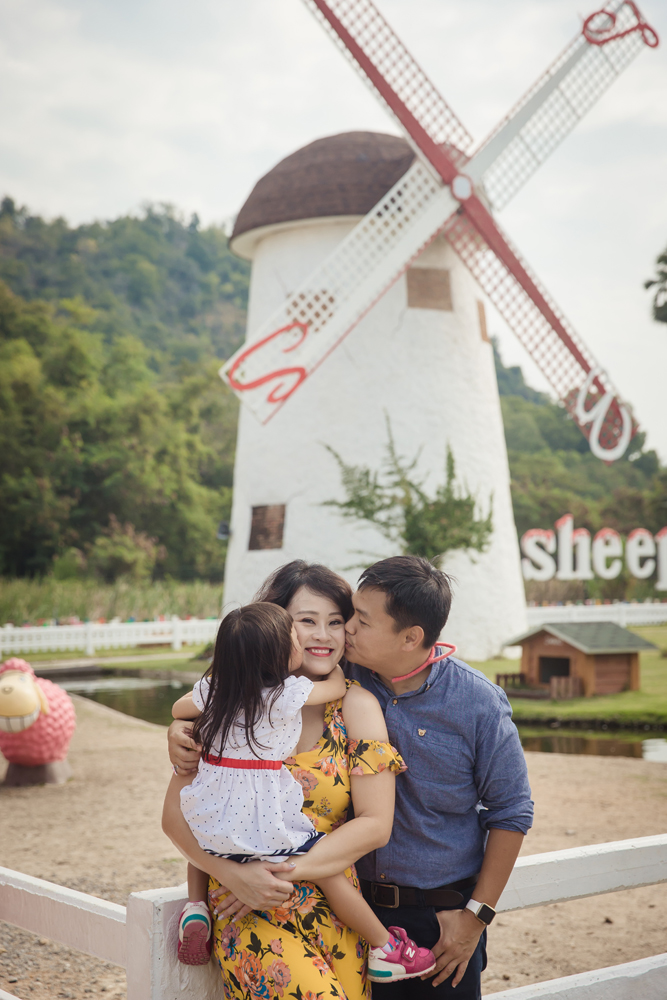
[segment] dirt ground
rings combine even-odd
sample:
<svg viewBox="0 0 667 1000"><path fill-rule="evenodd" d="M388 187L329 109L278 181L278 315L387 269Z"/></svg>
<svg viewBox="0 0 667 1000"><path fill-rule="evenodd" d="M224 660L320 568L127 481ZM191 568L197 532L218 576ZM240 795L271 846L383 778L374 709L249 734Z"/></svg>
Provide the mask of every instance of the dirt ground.
<svg viewBox="0 0 667 1000"><path fill-rule="evenodd" d="M185 877L185 865L159 827L161 803L170 772L165 750L165 729L126 717L82 698L76 698L78 724L69 756L75 775L66 785L0 790L0 865L124 904L129 892L181 883ZM663 885L499 915L490 932L489 964L483 980L485 994L517 986L637 959L664 951L667 938L667 888ZM536 806L536 823L524 845L524 854L661 833L667 829L667 765L634 759L528 753L527 758ZM125 997L124 970L0 923L0 988L25 1000L48 1000L52 998ZM0 779L6 766L0 756Z"/></svg>

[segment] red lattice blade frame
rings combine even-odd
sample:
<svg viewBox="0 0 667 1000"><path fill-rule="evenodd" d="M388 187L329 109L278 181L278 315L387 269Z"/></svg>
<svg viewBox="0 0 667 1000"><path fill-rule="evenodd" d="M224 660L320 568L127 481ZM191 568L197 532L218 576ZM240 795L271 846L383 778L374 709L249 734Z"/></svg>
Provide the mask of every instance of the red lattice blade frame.
<svg viewBox="0 0 667 1000"><path fill-rule="evenodd" d="M303 0L361 75L365 83L369 83L412 140L417 152L421 152L421 137L428 136L433 143L447 147L452 162L463 164L467 159L474 140L450 107L370 0Z"/></svg>
<svg viewBox="0 0 667 1000"><path fill-rule="evenodd" d="M473 194L446 223L443 231L482 289L531 356L588 439L594 454L605 461L612 461L622 456L638 428L629 408L621 402L618 392L558 307L478 198Z"/></svg>

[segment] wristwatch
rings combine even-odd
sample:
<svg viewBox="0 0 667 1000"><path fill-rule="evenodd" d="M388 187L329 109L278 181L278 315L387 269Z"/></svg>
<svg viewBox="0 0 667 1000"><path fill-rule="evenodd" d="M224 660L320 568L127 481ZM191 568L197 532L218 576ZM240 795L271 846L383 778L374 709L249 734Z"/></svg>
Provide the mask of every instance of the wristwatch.
<svg viewBox="0 0 667 1000"><path fill-rule="evenodd" d="M478 902L473 899L470 899L465 908L469 910L482 922L488 926L492 922L496 915L496 910L488 904Z"/></svg>

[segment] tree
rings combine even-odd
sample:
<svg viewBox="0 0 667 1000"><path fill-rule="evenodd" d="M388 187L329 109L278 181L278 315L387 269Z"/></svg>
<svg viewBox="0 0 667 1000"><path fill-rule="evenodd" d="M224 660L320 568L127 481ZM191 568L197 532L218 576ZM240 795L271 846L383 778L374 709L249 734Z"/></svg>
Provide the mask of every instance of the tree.
<svg viewBox="0 0 667 1000"><path fill-rule="evenodd" d="M657 277L648 280L643 284L646 289L654 287L655 291L653 301L653 318L658 321L667 323L667 248L663 253L658 256L656 263Z"/></svg>
<svg viewBox="0 0 667 1000"><path fill-rule="evenodd" d="M170 378L181 362L200 363L211 357L227 358L243 340L250 265L234 256L228 248L227 236L220 226L201 228L194 216L188 226L171 205L146 205L141 217L125 216L103 223L97 222L70 227L63 217L50 221L31 215L25 207L17 207L10 197L0 202L0 277L16 294L29 301L79 300L95 310L94 329L108 340L129 334L142 341L148 352L148 361L155 371Z"/></svg>
<svg viewBox="0 0 667 1000"><path fill-rule="evenodd" d="M226 548L215 538L218 522L229 517L237 403L218 378L214 358L192 372L183 364L174 383L160 379L148 363L148 350L137 338L122 334L108 342L96 328L96 312L80 302L26 302L0 283L0 572L9 575L40 575L49 571L56 560L74 547L86 555L110 549L109 523L115 519L124 526L114 544L128 548L153 538L163 560L153 559L154 572L184 579L200 578L221 580ZM122 573L122 560L108 558L106 574Z"/></svg>
<svg viewBox="0 0 667 1000"><path fill-rule="evenodd" d="M398 455L390 424L387 418L388 441L382 471L375 472L366 467L347 464L333 448L326 446L339 466L346 497L345 501L329 500L324 504L337 508L346 519L369 522L403 554L420 555L439 565L447 552L459 549L481 551L486 550L492 530L492 511L485 517L477 515L477 499L456 483L455 462L451 449L447 449L445 482L436 488L435 495L430 498L424 488L424 481L414 477L419 455L410 462Z"/></svg>

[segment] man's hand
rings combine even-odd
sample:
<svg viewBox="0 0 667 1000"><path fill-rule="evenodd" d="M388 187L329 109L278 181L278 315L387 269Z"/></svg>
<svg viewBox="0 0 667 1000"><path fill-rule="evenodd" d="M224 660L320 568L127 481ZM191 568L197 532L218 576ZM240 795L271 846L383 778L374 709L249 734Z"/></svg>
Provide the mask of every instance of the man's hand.
<svg viewBox="0 0 667 1000"><path fill-rule="evenodd" d="M216 914L222 918L234 916L237 920L252 910L261 910L272 909L282 904L293 893L293 884L287 880L295 865L289 862L277 864L259 861L254 861L244 864L237 864L234 869L225 872L225 886L211 893L211 898L217 902L220 897L225 896L215 907ZM280 877L275 876L280 872Z"/></svg>
<svg viewBox="0 0 667 1000"><path fill-rule="evenodd" d="M432 949L437 960L435 970L422 978L423 980L435 975L432 986L436 986L448 979L456 969L456 974L452 982L453 987L457 986L465 973L469 961L484 929L484 925L468 909L440 911L436 914L440 927L440 939Z"/></svg>
<svg viewBox="0 0 667 1000"><path fill-rule="evenodd" d="M192 728L191 722L176 719L170 726L168 732L168 746L169 758L180 776L196 772L201 753L201 746L195 743L191 736Z"/></svg>

